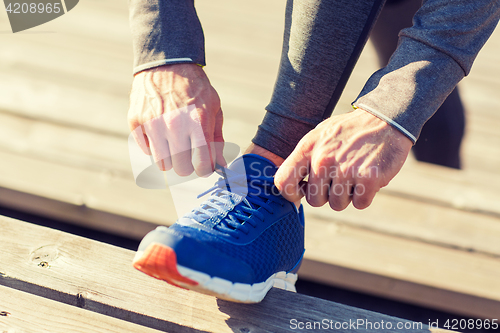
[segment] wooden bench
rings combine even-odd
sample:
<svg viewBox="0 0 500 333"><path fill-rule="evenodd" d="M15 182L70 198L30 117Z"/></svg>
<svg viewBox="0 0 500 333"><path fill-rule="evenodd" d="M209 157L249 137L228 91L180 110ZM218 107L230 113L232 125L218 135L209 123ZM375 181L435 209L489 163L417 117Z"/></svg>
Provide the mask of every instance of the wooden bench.
<svg viewBox="0 0 500 333"><path fill-rule="evenodd" d="M128 250L8 218L0 217L0 257L0 332L146 332L261 332L316 331L321 326L335 332L355 332L361 329L365 332L394 332L437 332L441 330L427 328L427 323L417 323L277 289L272 289L262 303L251 305L232 303L171 286L164 282L149 277L132 268L131 263L134 253Z"/></svg>
<svg viewBox="0 0 500 333"><path fill-rule="evenodd" d="M67 222L139 239L158 224L169 225L177 219L169 190L144 190L135 185L128 160L126 115L131 78L132 55L126 1L82 1L69 14L35 29L33 34L3 34L5 48L0 49L0 205ZM500 312L500 178L498 172L500 168L500 97L496 92L500 86L500 67L496 58L500 44L498 30L478 58L471 74L463 83L462 95L468 111L468 131L463 151L465 170L457 171L419 164L410 159L397 177L379 193L371 207L363 212L349 208L339 214L326 207L317 210L306 206L306 257L299 276L307 279L472 317L495 319ZM264 114L264 107L269 100L280 56L284 6L281 2L257 1L235 5L227 0L196 3L206 34L207 57L210 79L220 94L225 112L224 138L241 146L248 144ZM368 76L377 67L373 50L368 45L335 112L346 111ZM10 30L5 12L0 10L0 31Z"/></svg>

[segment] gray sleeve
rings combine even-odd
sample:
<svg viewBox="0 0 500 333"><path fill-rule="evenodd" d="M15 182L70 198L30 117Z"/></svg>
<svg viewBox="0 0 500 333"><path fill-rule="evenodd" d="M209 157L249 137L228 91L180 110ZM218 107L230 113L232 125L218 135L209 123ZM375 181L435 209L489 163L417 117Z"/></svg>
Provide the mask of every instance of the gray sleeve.
<svg viewBox="0 0 500 333"><path fill-rule="evenodd" d="M431 117L462 78L470 72L474 59L497 25L500 15L500 0L426 0L414 18L412 27L401 31L398 47L391 58L388 65L372 75L353 104L356 107L361 108L379 117L399 129L414 142L418 139L422 126Z"/></svg>
<svg viewBox="0 0 500 333"><path fill-rule="evenodd" d="M131 33L133 42L134 64L134 73L150 68L168 64L183 63L194 63L205 66L204 38L203 31L194 6L194 0L129 0Z"/></svg>

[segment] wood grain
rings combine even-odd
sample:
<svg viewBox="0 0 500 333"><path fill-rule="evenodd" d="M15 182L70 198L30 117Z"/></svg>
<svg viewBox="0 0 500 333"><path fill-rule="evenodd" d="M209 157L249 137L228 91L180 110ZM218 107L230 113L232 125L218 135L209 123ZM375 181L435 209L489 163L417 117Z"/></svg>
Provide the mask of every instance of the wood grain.
<svg viewBox="0 0 500 333"><path fill-rule="evenodd" d="M370 208L365 211L357 211L351 208L341 213L332 213L328 207L307 211L306 259L329 266L330 269L308 269L301 271L302 277L326 283L471 316L487 316L496 310L498 299L493 292L499 288L496 280L490 280L491 270L498 268L498 220L494 217L460 211L453 208L421 203L410 199L391 196L381 193ZM10 163L0 164L0 182L5 188L1 191L0 200L3 204L99 229L139 239L159 221L149 223L142 220L164 218L164 224L171 224L176 217L167 208L166 193L144 190L137 187L131 178L127 180L117 176L105 177L99 172L71 167L0 152ZM454 266L450 278L443 280L441 267ZM350 235L330 233L331 228L351 231ZM375 256L359 255L358 248L364 248L367 253L379 253ZM26 168L24 177L14 177L22 168ZM331 274L337 269L350 274ZM32 173L33 168L46 177ZM410 256L411 261L405 260L403 256ZM406 286L394 289L393 285ZM395 257L390 253L397 253L400 257ZM380 288L379 280L384 282Z"/></svg>
<svg viewBox="0 0 500 333"><path fill-rule="evenodd" d="M130 264L134 252L8 218L0 217L0 227L3 231L0 237L0 254L2 258L0 265L0 284L12 288L99 313L159 330L180 332L193 330L213 332L232 332L236 330L248 332L285 332L290 330L293 319L303 322L319 322L326 318L333 321L346 322L364 319L373 322L392 322L395 328L397 323L407 321L290 292L273 289L262 303L251 305L239 304L218 300L212 297L180 289L149 277L133 269ZM413 332L427 332L428 327L414 327ZM405 329L388 329L384 332L401 332ZM355 332L354 328L333 331ZM378 332L375 328L365 332Z"/></svg>
<svg viewBox="0 0 500 333"><path fill-rule="evenodd" d="M500 311L500 285L497 278L500 273L500 258L466 252L414 240L406 239L334 222L309 219L306 223L306 259L298 274L302 277L323 283L334 285L424 306L470 317L489 318L497 318Z"/></svg>
<svg viewBox="0 0 500 333"><path fill-rule="evenodd" d="M496 216L474 212L470 212L445 206L439 205L437 201L429 202L420 197L416 197L419 193L413 193L413 196L406 197L400 192L389 194L382 191L375 198L372 205L367 209L360 211L350 207L341 212L332 212L328 204L320 208L305 207L306 215L308 219L314 218L341 223L347 225L410 240L422 242L466 252L480 253L496 257L500 257L500 245L498 241L500 234L500 219Z"/></svg>
<svg viewBox="0 0 500 333"><path fill-rule="evenodd" d="M67 212L64 217L68 222L82 220L81 209L59 209L58 201L117 215L119 222L120 217L170 225L177 217L169 191L147 190L138 188L133 182L125 138L80 130L0 113L0 155L4 151L0 186L18 192L17 199L24 193L29 200L16 200L12 204L12 196L3 196L0 200L6 205L62 219L61 212ZM319 216L324 219L332 219L394 235L463 249L499 255L500 246L497 240L500 235L500 181L483 173L471 171L459 171L418 163L408 163L390 185L377 196L373 205L365 211L357 211L351 207L341 213L333 213L328 206L306 210L309 216ZM109 216L97 221L94 215L92 226L101 225L109 231L126 232L129 227L121 228L117 222L110 223ZM54 200L54 204L43 204L43 212L33 202L33 196ZM192 190L191 199L209 187L201 187ZM147 229L139 233L129 233L131 237L141 238ZM86 142L90 145L79 145L78 142ZM184 201L189 204L191 200L188 196ZM51 205L58 208L50 210ZM87 218L83 223L90 223Z"/></svg>
<svg viewBox="0 0 500 333"><path fill-rule="evenodd" d="M139 239L157 224L171 225L177 218L170 191L142 190L134 184L130 171L126 141L128 130L126 119L132 67L132 54L126 2L118 0L81 2L67 15L22 34L0 34L0 86L0 205ZM464 171L456 171L415 163L411 158L402 171L387 188L381 191L370 208L360 212L351 208L341 213L333 212L327 207L307 211L308 230L338 228L350 232L335 236L336 242L332 243L329 232L308 233L308 248L304 276L324 282L466 314L482 315L496 306L498 285L490 280L500 253L500 176L500 112L500 67L497 57L500 46L500 30L496 30L476 60L472 72L459 86L467 112L467 134L463 146ZM221 97L225 114L225 139L243 147L248 144L265 112L279 64L284 17L284 3L261 0L237 5L227 0L198 2L196 6L206 34L207 72ZM377 65L373 48L368 44L334 113L345 112ZM379 256L359 256L353 243L371 253L373 249L380 249ZM0 29L9 31L6 13L0 11ZM446 282L439 273L438 267L451 267ZM362 247L365 241L372 247ZM413 258L407 262L401 256Z"/></svg>
<svg viewBox="0 0 500 333"><path fill-rule="evenodd" d="M152 333L160 331L149 328L101 314L65 304L45 298L2 286L0 286L0 311L5 314L0 317L0 332L56 333L66 333L70 332L79 333L95 332L98 333L133 333L137 332Z"/></svg>
<svg viewBox="0 0 500 333"><path fill-rule="evenodd" d="M83 224L96 229L116 233L135 238L141 238L156 225L171 224L176 218L175 210L167 190L146 190L138 187L132 178L126 179L115 176L105 170L99 171L86 170L48 162L19 155L0 152L0 158L9 163L0 163L0 203L6 206L53 218L64 220L71 223Z"/></svg>

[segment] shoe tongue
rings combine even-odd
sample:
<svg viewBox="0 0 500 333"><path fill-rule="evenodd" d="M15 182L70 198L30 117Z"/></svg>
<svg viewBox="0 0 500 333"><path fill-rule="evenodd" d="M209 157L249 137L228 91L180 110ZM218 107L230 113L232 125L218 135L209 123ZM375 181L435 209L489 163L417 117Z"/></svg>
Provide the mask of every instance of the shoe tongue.
<svg viewBox="0 0 500 333"><path fill-rule="evenodd" d="M246 154L234 160L227 169L233 171L223 175L228 189L229 189L230 193L226 192L222 194L221 199L230 201L235 206L242 202L242 200L248 195L248 178L254 178L262 176L269 177L273 177L277 170L277 167L272 162L265 158L254 154ZM198 214L194 212L189 213L184 217L193 219L201 223L208 221L212 216L220 213L220 210L210 207L206 207L204 208L210 211L207 218L207 213L203 214ZM242 183L241 175L246 175L246 176ZM226 204L224 210L228 207Z"/></svg>
<svg viewBox="0 0 500 333"><path fill-rule="evenodd" d="M258 176L273 177L278 169L270 160L255 154L245 154L235 160L228 168L229 169L240 174L245 173L251 177L260 177Z"/></svg>

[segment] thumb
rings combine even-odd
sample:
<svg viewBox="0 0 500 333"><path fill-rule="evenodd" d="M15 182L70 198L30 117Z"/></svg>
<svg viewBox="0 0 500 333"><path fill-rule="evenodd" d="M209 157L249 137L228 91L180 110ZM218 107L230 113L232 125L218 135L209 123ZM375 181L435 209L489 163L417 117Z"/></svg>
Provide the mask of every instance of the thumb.
<svg viewBox="0 0 500 333"><path fill-rule="evenodd" d="M275 176L275 185L280 191L282 196L289 201L294 202L299 201L305 194L304 190L306 183L303 179L309 174L309 169L310 161L309 154L304 154L303 150L297 147L287 159L283 163L279 168Z"/></svg>
<svg viewBox="0 0 500 333"><path fill-rule="evenodd" d="M144 129L143 126L138 125L131 133L134 139L137 144L145 154L150 155L152 154L150 147L148 138Z"/></svg>

